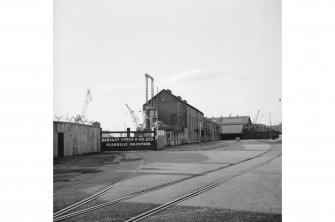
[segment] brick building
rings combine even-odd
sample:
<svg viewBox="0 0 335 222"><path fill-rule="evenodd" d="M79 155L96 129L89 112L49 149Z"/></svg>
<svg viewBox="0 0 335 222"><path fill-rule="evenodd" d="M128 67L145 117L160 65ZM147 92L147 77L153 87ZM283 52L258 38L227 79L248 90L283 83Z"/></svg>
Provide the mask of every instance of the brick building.
<svg viewBox="0 0 335 222"><path fill-rule="evenodd" d="M199 127L199 122L204 123L204 114L196 108L189 104L179 96L176 96L172 94L171 90L167 90L163 89L156 95L145 104L143 106L144 111L148 110L148 108L152 107L154 111L155 115L155 120L163 122L167 126L172 126L167 128L175 129L168 133L168 137L171 138L169 133L173 133L173 139L178 141L174 143L176 145L194 142L201 142L201 133Z"/></svg>
<svg viewBox="0 0 335 222"><path fill-rule="evenodd" d="M212 121L208 118L205 117L204 120L204 126L202 132L203 137L202 140L203 141L207 142L208 141L215 141L220 139L220 125Z"/></svg>

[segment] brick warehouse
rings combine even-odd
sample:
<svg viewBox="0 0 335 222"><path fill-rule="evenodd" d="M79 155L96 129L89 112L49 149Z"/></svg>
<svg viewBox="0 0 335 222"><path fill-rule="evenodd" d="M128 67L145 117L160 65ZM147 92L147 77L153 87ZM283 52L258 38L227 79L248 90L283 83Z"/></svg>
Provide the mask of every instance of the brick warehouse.
<svg viewBox="0 0 335 222"><path fill-rule="evenodd" d="M220 139L220 134L221 130L220 125L212 121L208 118L205 117L204 120L204 128L202 131L203 138L202 136L203 141L207 142L208 141L215 141Z"/></svg>
<svg viewBox="0 0 335 222"><path fill-rule="evenodd" d="M235 117L223 117L211 118L211 120L215 122L221 126L221 131L220 140L230 140L234 139L238 137L242 139L265 139L274 138L278 138L280 131L270 128L275 128L260 124L252 123L249 116L237 116Z"/></svg>
<svg viewBox="0 0 335 222"><path fill-rule="evenodd" d="M201 111L189 104L179 96L176 96L172 94L171 90L167 90L163 89L156 95L145 104L143 106L143 110L147 110L149 107L153 107L155 111L157 116L156 120L162 122L171 128L178 129L173 132L180 142L173 144L176 145L194 142L201 142L201 133L199 127L199 122L204 123L204 115Z"/></svg>

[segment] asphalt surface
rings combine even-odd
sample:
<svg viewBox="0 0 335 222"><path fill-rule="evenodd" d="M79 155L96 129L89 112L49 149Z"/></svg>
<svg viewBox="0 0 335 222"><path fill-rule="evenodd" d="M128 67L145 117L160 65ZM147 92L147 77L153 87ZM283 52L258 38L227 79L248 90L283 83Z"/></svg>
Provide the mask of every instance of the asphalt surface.
<svg viewBox="0 0 335 222"><path fill-rule="evenodd" d="M139 156L144 157L144 164L140 171L127 181L99 198L75 210L83 209L120 198L131 194L176 181L177 183L155 191L70 218L63 221L124 221L132 217L215 182L237 172L250 169L258 164L274 158L271 162L250 171L204 193L182 202L165 210L146 218L145 221L281 221L281 157L276 158L281 152L281 141L255 140L245 141L223 141L200 145L196 144L194 148L189 145L185 146L174 147L168 150L156 151L123 152L119 153L125 157L125 161L108 174L86 183L80 185L75 188L54 196L54 211L61 209L86 197L98 191L111 184L115 183L130 174L139 164ZM109 167L119 161L105 165ZM113 155L113 152L105 155Z"/></svg>

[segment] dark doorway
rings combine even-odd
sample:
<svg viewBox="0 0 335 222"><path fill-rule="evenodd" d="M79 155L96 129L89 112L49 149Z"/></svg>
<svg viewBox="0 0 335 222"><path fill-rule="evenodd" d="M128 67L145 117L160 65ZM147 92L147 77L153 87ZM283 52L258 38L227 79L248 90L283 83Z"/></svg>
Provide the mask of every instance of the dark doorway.
<svg viewBox="0 0 335 222"><path fill-rule="evenodd" d="M58 133L58 157L64 157L64 133Z"/></svg>

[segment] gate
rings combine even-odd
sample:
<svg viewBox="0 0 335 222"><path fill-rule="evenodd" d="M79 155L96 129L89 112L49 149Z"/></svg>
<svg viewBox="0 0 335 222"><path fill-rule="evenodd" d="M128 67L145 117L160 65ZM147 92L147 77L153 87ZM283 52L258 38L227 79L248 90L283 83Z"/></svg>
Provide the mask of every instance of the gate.
<svg viewBox="0 0 335 222"><path fill-rule="evenodd" d="M101 131L101 151L120 151L141 150L156 150L156 131L130 131L130 128L127 128L127 131ZM121 134L121 136L115 136L111 134ZM133 134L133 136L130 135Z"/></svg>

